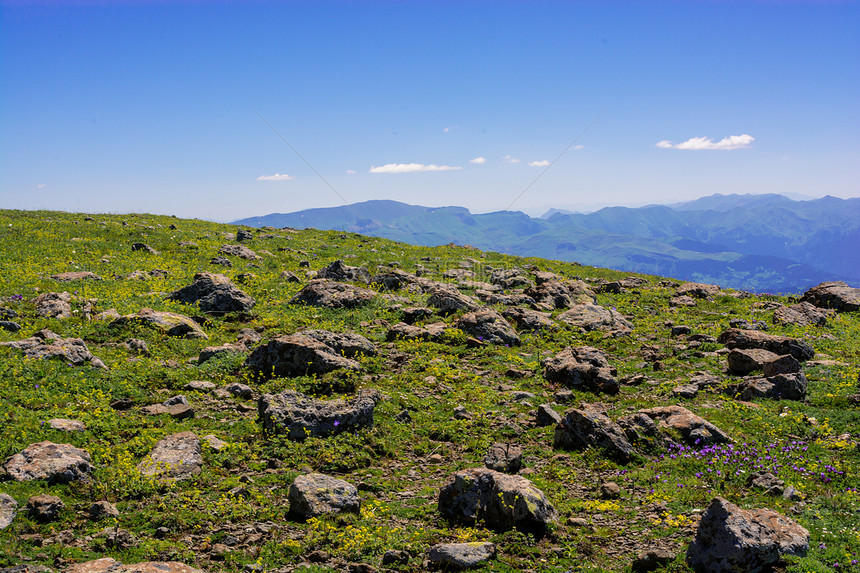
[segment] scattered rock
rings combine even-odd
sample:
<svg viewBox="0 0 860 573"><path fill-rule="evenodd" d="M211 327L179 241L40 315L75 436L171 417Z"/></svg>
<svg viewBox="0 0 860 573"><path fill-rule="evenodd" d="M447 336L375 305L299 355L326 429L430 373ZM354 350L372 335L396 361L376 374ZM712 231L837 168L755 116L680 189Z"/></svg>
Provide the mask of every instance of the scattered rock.
<svg viewBox="0 0 860 573"><path fill-rule="evenodd" d="M688 384L686 385L681 385L673 388L672 393L673 396L686 399L692 399L698 394L699 390L699 386L695 384Z"/></svg>
<svg viewBox="0 0 860 573"><path fill-rule="evenodd" d="M648 573L660 569L674 560L676 556L672 553L664 550L656 549L651 549L639 554L634 560L632 564L632 573Z"/></svg>
<svg viewBox="0 0 860 573"><path fill-rule="evenodd" d="M730 351L726 358L731 372L738 375L746 375L754 371L762 369L765 363L778 358L778 355L770 351L757 348L741 349L735 348Z"/></svg>
<svg viewBox="0 0 860 573"><path fill-rule="evenodd" d="M764 377L770 377L782 374L789 374L801 372L801 366L798 360L790 355L783 355L775 358L764 363L762 368Z"/></svg>
<svg viewBox="0 0 860 573"><path fill-rule="evenodd" d="M855 288L851 287L842 281L835 281L833 282L824 282L806 291L801 300L804 302L808 302L820 308L833 309L839 312L854 312L860 310L860 288Z"/></svg>
<svg viewBox="0 0 860 573"><path fill-rule="evenodd" d="M236 234L236 241L241 242L253 239L253 235L250 231L243 229L239 229Z"/></svg>
<svg viewBox="0 0 860 573"><path fill-rule="evenodd" d="M0 493L0 530L7 528L13 521L17 514L18 504L16 500L9 495L4 493Z"/></svg>
<svg viewBox="0 0 860 573"><path fill-rule="evenodd" d="M363 336L353 333L336 333L321 329L301 330L298 334L309 337L322 343L333 349L336 353L350 358L354 358L362 356L374 356L378 353L373 343Z"/></svg>
<svg viewBox="0 0 860 573"><path fill-rule="evenodd" d="M93 503L90 507L88 512L90 519L97 521L102 519L119 517L120 514L116 506L108 501L104 500Z"/></svg>
<svg viewBox="0 0 860 573"><path fill-rule="evenodd" d="M483 309L463 315L454 325L468 334L488 343L510 346L519 346L521 342L519 337L507 321L497 311L490 309Z"/></svg>
<svg viewBox="0 0 860 573"><path fill-rule="evenodd" d="M260 398L258 404L259 419L264 429L270 433L285 433L292 439L301 440L309 436L325 437L346 431L351 432L373 425L373 416L375 405L381 399L377 391L360 391L353 400L318 400L295 391L289 390L279 394L263 394Z"/></svg>
<svg viewBox="0 0 860 573"><path fill-rule="evenodd" d="M447 543L434 545L427 552L427 562L430 567L446 570L457 569L465 569L480 566L488 561L496 558L496 544L488 542L471 542L467 543Z"/></svg>
<svg viewBox="0 0 860 573"><path fill-rule="evenodd" d="M693 307L697 304L695 299L686 295L681 296L674 296L670 299L669 303L670 307Z"/></svg>
<svg viewBox="0 0 860 573"><path fill-rule="evenodd" d="M633 325L620 313L613 308L608 310L602 306L592 303L576 304L570 309L557 316L556 320L568 325L587 331L595 330L612 332L616 334L626 334L633 330Z"/></svg>
<svg viewBox="0 0 860 573"><path fill-rule="evenodd" d="M84 450L79 449L69 444L56 444L49 441L32 444L19 453L13 455L4 462L3 467L10 477L17 481L29 481L39 479L46 479L49 484L64 483L87 479L89 474L92 470L90 454Z"/></svg>
<svg viewBox="0 0 860 573"><path fill-rule="evenodd" d="M736 397L741 400L749 401L755 398L765 398L795 400L804 400L808 390L808 380L802 372L794 372L796 373L778 374L770 377L754 378L747 379L737 384L729 385L725 390L728 395Z"/></svg>
<svg viewBox="0 0 860 573"><path fill-rule="evenodd" d="M626 437L621 427L610 419L602 409L596 406L586 404L580 409L572 409L566 412L555 428L553 447L568 450L575 450L593 447L602 449L606 454L622 463L630 461L635 456L635 450Z"/></svg>
<svg viewBox="0 0 860 573"><path fill-rule="evenodd" d="M454 408L453 419L458 420L469 420L473 418L472 416L464 406L458 406Z"/></svg>
<svg viewBox="0 0 860 573"><path fill-rule="evenodd" d="M514 322L518 330L523 331L530 331L534 332L555 330L559 328L558 324L550 318L550 314L533 310L518 307L510 308L504 310L503 315L508 319Z"/></svg>
<svg viewBox="0 0 860 573"><path fill-rule="evenodd" d="M46 494L41 494L29 498L27 502L27 510L30 517L34 520L41 523L45 523L53 521L57 519L60 513L66 506L59 497Z"/></svg>
<svg viewBox="0 0 860 573"><path fill-rule="evenodd" d="M190 339L208 339L208 337L194 320L186 316L172 312L156 311L149 308L143 308L136 314L123 316L111 322L111 326L120 326L130 322L138 322L156 329L170 336L184 337Z"/></svg>
<svg viewBox="0 0 860 573"><path fill-rule="evenodd" d="M703 514L694 540L688 548L686 557L687 561L697 572L718 573L732 573L739 571L758 573L778 563L782 557L787 555L804 556L809 549L809 532L798 524L782 515L769 509L744 510L720 497L714 499Z"/></svg>
<svg viewBox="0 0 860 573"><path fill-rule="evenodd" d="M546 499L542 491L538 489L528 480L520 476L514 476L483 468L474 468L459 471L453 474L442 487L439 494L438 509L446 518L471 525L481 520L489 528L496 530L504 530L513 527L540 535L544 533L548 525L557 520L556 510Z"/></svg>
<svg viewBox="0 0 860 573"><path fill-rule="evenodd" d="M290 513L302 519L308 519L325 514L345 512L358 513L360 508L360 502L357 489L346 481L322 474L315 473L300 475L294 480L289 489Z"/></svg>
<svg viewBox="0 0 860 573"><path fill-rule="evenodd" d="M138 468L144 475L181 480L199 474L203 463L202 450L199 438L192 432L180 432L166 437L160 440L149 454L138 464Z"/></svg>
<svg viewBox="0 0 860 573"><path fill-rule="evenodd" d="M770 351L778 355L790 354L800 361L810 360L814 355L814 349L807 342L786 336L771 335L758 331L750 330L728 329L718 337L718 341L731 349L761 349Z"/></svg>
<svg viewBox="0 0 860 573"><path fill-rule="evenodd" d="M526 288L523 293L530 297L537 303L551 309L567 308L575 304L594 303L596 299L595 293L588 285L581 281L551 281L540 283L536 286Z"/></svg>
<svg viewBox="0 0 860 573"><path fill-rule="evenodd" d="M289 303L294 304L303 304L328 308L353 308L367 304L378 295L375 291L325 279L314 279L301 290Z"/></svg>
<svg viewBox="0 0 860 573"><path fill-rule="evenodd" d="M100 559L71 565L65 569L66 573L204 573L204 571L178 562L145 562L128 565L123 564L110 557L106 557ZM114 533L114 540L116 536Z"/></svg>
<svg viewBox="0 0 860 573"><path fill-rule="evenodd" d="M587 346L573 347L566 348L552 358L546 359L542 362L544 368L543 375L548 381L570 387L583 387L594 392L601 392L609 394L617 394L619 390L619 384L616 378L616 369L610 365L604 353L598 349Z"/></svg>
<svg viewBox="0 0 860 573"><path fill-rule="evenodd" d="M720 292L720 286L704 284L697 283L685 283L676 289L675 296L687 296L704 299L714 296Z"/></svg>
<svg viewBox="0 0 860 573"><path fill-rule="evenodd" d="M209 392L215 389L218 386L212 382L208 381L195 380L188 383L184 386L184 390L192 390L202 392Z"/></svg>
<svg viewBox="0 0 860 573"><path fill-rule="evenodd" d="M561 420L561 415L553 409L551 405L547 403L548 404L541 404L538 408L536 416L536 426L541 427L558 424Z"/></svg>
<svg viewBox="0 0 860 573"><path fill-rule="evenodd" d="M72 316L71 305L71 295L67 292L55 293L57 292L50 292L39 295L33 299L33 303L38 316L46 318L68 318Z"/></svg>
<svg viewBox="0 0 860 573"><path fill-rule="evenodd" d="M288 283L299 283L301 282L300 278L296 274L291 271L284 270L279 276L282 280Z"/></svg>
<svg viewBox="0 0 860 573"><path fill-rule="evenodd" d="M404 565L408 564L410 557L409 553L406 551L389 549L384 552L381 561L381 565Z"/></svg>
<svg viewBox="0 0 860 573"><path fill-rule="evenodd" d="M235 355L241 355L247 353L248 351L247 347L243 344L235 343L226 343L222 345L206 347L200 352L197 362L198 366L203 364L209 360L218 356Z"/></svg>
<svg viewBox="0 0 860 573"><path fill-rule="evenodd" d="M41 330L32 337L16 341L6 342L0 342L0 346L7 346L22 351L25 357L33 359L53 359L62 360L73 366L89 365L97 368L106 369L107 367L102 361L91 353L82 339L78 338L71 338L63 339L49 330Z"/></svg>
<svg viewBox="0 0 860 573"><path fill-rule="evenodd" d="M217 256L210 259L210 264L215 265L223 266L229 268L233 266L231 261L225 257L221 256Z"/></svg>
<svg viewBox="0 0 860 573"><path fill-rule="evenodd" d="M13 321L4 320L0 320L0 328L7 331L12 332L16 332L21 330L21 326Z"/></svg>
<svg viewBox="0 0 860 573"><path fill-rule="evenodd" d="M429 291L430 295L427 302L428 305L438 309L442 314L451 314L460 311L473 311L477 309L479 305L473 298L463 294L447 285L442 284L433 288Z"/></svg>
<svg viewBox="0 0 860 573"><path fill-rule="evenodd" d="M236 256L243 259L250 260L260 260L262 258L249 248L242 245L225 244L220 247L218 253L224 255Z"/></svg>
<svg viewBox="0 0 860 573"><path fill-rule="evenodd" d="M764 321L758 320L734 319L729 321L730 327L745 330L752 330L767 331L769 327Z"/></svg>
<svg viewBox="0 0 860 573"><path fill-rule="evenodd" d="M317 374L323 374L341 369L356 371L363 369L359 363L342 355L326 344L300 333L291 335L277 337L253 351L244 364L250 368L259 376L265 378L273 376L297 376Z"/></svg>
<svg viewBox="0 0 860 573"><path fill-rule="evenodd" d="M158 255L158 251L151 247L143 243L138 242L131 245L131 249L134 253L134 251L143 251L149 254L154 255Z"/></svg>
<svg viewBox="0 0 860 573"><path fill-rule="evenodd" d="M203 272L195 274L192 284L177 290L168 295L166 299L191 304L196 304L202 312L215 315L221 315L231 312L248 312L255 306L255 300L237 287L224 275L215 273Z"/></svg>
<svg viewBox="0 0 860 573"><path fill-rule="evenodd" d="M52 275L48 278L61 282L68 282L82 280L101 280L103 278L90 271L72 271Z"/></svg>
<svg viewBox="0 0 860 573"><path fill-rule="evenodd" d="M348 281L366 283L371 283L371 278L369 272L364 268L346 265L343 260L336 260L326 267L317 272L317 277L321 279L328 279L334 281Z"/></svg>
<svg viewBox="0 0 860 573"><path fill-rule="evenodd" d="M778 478L770 472L760 471L749 476L747 480L747 486L763 490L766 494L773 495L782 495L785 490L785 485L784 481Z"/></svg>
<svg viewBox="0 0 860 573"><path fill-rule="evenodd" d="M773 319L774 323L781 324L791 324L799 326L816 326L823 327L827 325L827 318L835 311L820 308L806 301L803 301L797 304L789 306L781 306L774 311Z"/></svg>
<svg viewBox="0 0 860 573"><path fill-rule="evenodd" d="M488 450L483 459L485 466L489 469L504 473L515 474L522 468L522 448L512 444L494 443Z"/></svg>
<svg viewBox="0 0 860 573"><path fill-rule="evenodd" d="M614 482L605 482L600 485L599 491L601 499L618 499L621 494L621 488Z"/></svg>
<svg viewBox="0 0 860 573"><path fill-rule="evenodd" d="M639 410L639 413L644 414L657 421L659 427L671 429L678 432L688 445L695 445L704 446L721 443L730 442L729 436L720 429L706 420L694 414L687 409L676 405Z"/></svg>
<svg viewBox="0 0 860 573"><path fill-rule="evenodd" d="M55 418L48 421L48 425L53 429L69 432L77 432L86 430L86 426L80 421L61 418Z"/></svg>

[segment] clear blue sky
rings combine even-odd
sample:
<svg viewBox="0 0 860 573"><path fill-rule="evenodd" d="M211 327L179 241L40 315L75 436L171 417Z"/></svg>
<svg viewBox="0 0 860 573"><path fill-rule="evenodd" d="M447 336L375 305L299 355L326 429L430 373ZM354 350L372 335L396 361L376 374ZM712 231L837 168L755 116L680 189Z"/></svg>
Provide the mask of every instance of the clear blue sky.
<svg viewBox="0 0 860 573"><path fill-rule="evenodd" d="M0 207L105 212L143 211L220 220L375 199L391 199L423 205L462 205L478 213L509 208L539 214L548 207L669 202L715 193L783 192L814 196L860 197L860 2L203 2L81 2L0 0Z"/></svg>

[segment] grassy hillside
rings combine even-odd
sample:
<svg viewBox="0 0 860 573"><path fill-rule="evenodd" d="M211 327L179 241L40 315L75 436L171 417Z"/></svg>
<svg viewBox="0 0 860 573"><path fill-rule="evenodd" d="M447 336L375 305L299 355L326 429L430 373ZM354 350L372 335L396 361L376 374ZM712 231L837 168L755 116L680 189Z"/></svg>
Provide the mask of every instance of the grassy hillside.
<svg viewBox="0 0 860 573"><path fill-rule="evenodd" d="M0 210L0 305L20 331L0 330L0 342L19 341L47 328L64 338L80 337L108 369L69 365L65 360L30 360L13 348L0 346L0 463L35 442L69 443L90 452L94 469L90 480L65 484L2 479L0 491L16 499L20 510L11 525L0 531L0 568L27 563L61 571L71 564L111 555L124 563L176 560L210 571L343 571L353 562L380 568L381 554L390 549L409 551L410 563L384 567L395 571L419 571L426 548L441 542L492 540L500 555L483 567L488 571L629 571L637 553L658 547L676 555L663 571L689 572L683 556L702 510L718 494L745 508L769 507L797 521L812 533L808 556L789 560L786 571L859 571L860 549L860 413L856 400L860 370L860 312L831 316L827 328L772 325L773 309L787 298L723 291L690 307L669 305L676 289L658 277L642 275L643 285L597 295L597 302L628 317L633 332L617 337L565 327L542 333L521 332L519 348L477 343L453 328L438 341L386 341L387 328L404 319L404 307L427 305L427 295L410 289L381 294L361 309L327 309L289 303L315 271L338 259L371 271L397 268L442 281L446 270L470 270L474 281L487 281L492 267L547 271L597 287L630 274L538 258L522 258L455 246L419 247L347 232L264 228L242 243L262 257L255 261L227 255L232 268L210 263L223 244L236 244L237 226L151 215L94 215ZM552 405L560 413L583 402L604 404L613 419L643 408L678 403L726 431L740 456L722 456L695 448L683 452L657 447L622 465L595 449L569 451L552 448L554 427L535 424L535 410L564 388L547 382L540 361L570 346L592 345L607 353L622 385L617 395L596 394L577 387L567 403ZM524 475L543 491L560 516L543 538L513 529L500 531L448 522L437 510L438 489L455 470L480 466L488 447L499 441L524 448ZM806 401L738 400L721 390L739 379L726 372L725 348L713 341L735 318L768 322L770 333L790 335L810 342L818 354L802 368L811 384ZM359 358L362 371L258 380L244 364L247 354L225 354L198 364L201 349L233 342L248 328L265 341L308 328L359 333L374 342L380 353ZM221 387L240 381L258 394L292 389L326 398L349 397L362 388L380 391L373 428L300 441L263 433L254 400L185 389L189 382L203 380ZM312 471L335 475L359 487L361 512L297 521L288 514L287 492L295 477ZM183 430L219 438L225 447L204 446L202 473L185 481L167 482L144 476L136 467L160 438ZM222 273L257 302L249 313L205 317L197 307L164 299L202 271ZM209 340L176 338L135 323L114 326L93 316L110 308L125 316L145 308L196 317ZM748 475L767 468L801 493L802 501L785 499L747 485ZM42 292L69 292L73 315L63 319L38 317L32 300ZM60 497L66 506L54 522L40 523L26 514L27 499L45 493ZM141 410L182 393L194 410L194 418L178 419ZM692 398L675 397L672 390L705 372L720 381ZM116 504L120 516L96 521L87 516L92 503L101 499ZM46 421L56 418L80 420L87 428L76 433L53 429ZM102 279L57 282L50 274L90 270ZM620 497L605 499L598 487L606 481L620 485ZM452 325L462 313L420 320ZM122 345L130 339L145 341L147 354ZM106 527L126 529L131 537L120 541ZM671 335L672 325L688 326L692 335ZM124 398L134 404L120 411L109 405ZM282 279L284 270L297 274L300 284ZM141 279L128 278L134 271L155 272ZM131 250L139 242L157 251ZM470 416L455 417L458 405Z"/></svg>

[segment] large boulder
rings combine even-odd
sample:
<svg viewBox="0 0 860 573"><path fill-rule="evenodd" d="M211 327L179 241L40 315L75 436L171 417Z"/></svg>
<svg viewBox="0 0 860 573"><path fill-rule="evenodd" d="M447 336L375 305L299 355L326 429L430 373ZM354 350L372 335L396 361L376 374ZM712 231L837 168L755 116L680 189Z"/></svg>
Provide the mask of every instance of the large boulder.
<svg viewBox="0 0 860 573"><path fill-rule="evenodd" d="M449 478L440 490L438 504L439 511L448 519L472 525L479 521L484 522L488 528L496 530L505 530L513 527L538 534L543 534L549 524L557 520L557 512L542 492L524 477L509 475L485 468L473 468L458 471Z"/></svg>
<svg viewBox="0 0 860 573"><path fill-rule="evenodd" d="M67 292L55 293L57 292L47 292L39 295L33 299L37 315L41 317L50 318L67 318L72 316L71 305L71 295Z"/></svg>
<svg viewBox="0 0 860 573"><path fill-rule="evenodd" d="M242 245L225 244L221 246L218 252L221 254L230 255L249 260L259 260L262 258L252 250Z"/></svg>
<svg viewBox="0 0 860 573"><path fill-rule="evenodd" d="M719 335L718 341L730 349L761 349L770 351L778 355L790 354L800 361L810 360L814 355L814 350L810 344L804 341L786 336L772 335L756 330L745 330L730 328Z"/></svg>
<svg viewBox="0 0 860 573"><path fill-rule="evenodd" d="M298 334L280 336L255 349L244 363L259 377L286 376L292 377L305 375L322 374L341 369L359 371L362 367L358 362L345 356L327 344L299 332Z"/></svg>
<svg viewBox="0 0 860 573"><path fill-rule="evenodd" d="M47 441L37 443L32 444L19 453L13 455L4 462L3 467L7 474L16 481L30 481L40 479L46 479L50 484L59 483L66 483L87 479L92 470L90 454L69 444L57 444Z"/></svg>
<svg viewBox="0 0 860 573"><path fill-rule="evenodd" d="M350 432L373 425L375 404L381 399L377 391L360 391L352 400L319 400L292 390L278 394L263 394L258 401L258 411L259 419L266 432L274 434L287 434L290 439L301 440L309 436L324 437L344 432Z"/></svg>
<svg viewBox="0 0 860 573"><path fill-rule="evenodd" d="M344 480L317 473L297 476L289 488L290 513L301 519L308 519L325 514L339 513L343 512L358 513L360 508L360 501L357 488Z"/></svg>
<svg viewBox="0 0 860 573"><path fill-rule="evenodd" d="M138 322L158 330L167 335L195 339L208 339L208 337L194 320L186 316L177 313L162 311L155 311L149 308L143 308L136 314L122 316L112 321L110 326L120 326L132 322Z"/></svg>
<svg viewBox="0 0 860 573"><path fill-rule="evenodd" d="M833 309L839 312L854 312L860 310L860 288L855 288L851 287L842 281L834 281L832 282L824 282L812 288L805 292L801 300L812 304L820 308Z"/></svg>
<svg viewBox="0 0 860 573"><path fill-rule="evenodd" d="M438 309L442 314L451 314L462 310L469 311L474 311L480 306L474 299L461 293L455 288L440 283L429 290L428 305Z"/></svg>
<svg viewBox="0 0 860 573"><path fill-rule="evenodd" d="M574 304L595 303L596 296L592 289L585 283L579 280L567 281L558 281L552 280L543 282L539 281L537 286L531 286L525 289L524 294L530 297L536 302L547 308L554 309L567 308Z"/></svg>
<svg viewBox="0 0 860 573"><path fill-rule="evenodd" d="M329 308L355 308L371 302L377 295L376 291L326 279L314 279L309 283L296 295L291 299L290 304L301 304Z"/></svg>
<svg viewBox="0 0 860 573"><path fill-rule="evenodd" d="M749 401L756 398L764 398L794 400L804 400L808 391L808 380L802 372L789 372L787 373L779 373L769 376L745 379L741 382L728 386L724 392L729 395L745 401Z"/></svg>
<svg viewBox="0 0 860 573"><path fill-rule="evenodd" d="M508 269L497 269L492 271L490 279L491 283L505 289L532 286L532 281L523 270L518 268L512 268Z"/></svg>
<svg viewBox="0 0 860 573"><path fill-rule="evenodd" d="M622 428L610 419L602 408L592 405L584 404L581 409L572 409L567 411L555 428L553 447L568 450L577 450L593 447L601 449L609 456L623 463L630 461L636 453L634 448L627 438Z"/></svg>
<svg viewBox="0 0 860 573"><path fill-rule="evenodd" d="M470 335L483 341L495 344L513 346L519 346L521 342L517 334L503 316L493 309L486 308L473 312L467 313L456 321L455 326Z"/></svg>
<svg viewBox="0 0 860 573"><path fill-rule="evenodd" d="M195 274L192 284L172 292L167 298L188 304L197 304L201 311L209 314L220 315L230 312L248 312L255 306L255 300L239 289L224 275L215 273L204 272Z"/></svg>
<svg viewBox="0 0 860 573"><path fill-rule="evenodd" d="M758 573L770 569L785 556L805 556L809 547L809 532L794 521L770 509L758 509L744 510L722 498L717 497L712 501L702 516L694 540L688 548L686 557L688 564L698 572L707 573Z"/></svg>
<svg viewBox="0 0 860 573"><path fill-rule="evenodd" d="M683 440L689 445L705 446L714 444L730 442L730 438L726 433L706 420L694 414L689 410L680 406L670 406L639 410L639 413L646 415L655 420L659 427L673 430L679 433Z"/></svg>
<svg viewBox="0 0 860 573"><path fill-rule="evenodd" d="M201 442L195 433L187 431L167 436L159 441L150 453L138 465L139 470L143 475L180 480L199 474L203 463Z"/></svg>
<svg viewBox="0 0 860 573"><path fill-rule="evenodd" d="M126 565L110 557L105 557L100 559L69 565L65 570L66 573L204 573L203 570L195 568L180 562L144 562Z"/></svg>
<svg viewBox="0 0 860 573"><path fill-rule="evenodd" d="M446 543L434 545L427 550L427 564L432 568L447 570L467 569L480 566L488 561L496 558L496 545L489 542L469 542L467 543Z"/></svg>
<svg viewBox="0 0 860 573"><path fill-rule="evenodd" d="M575 305L568 310L557 316L556 320L570 326L586 331L598 330L622 334L628 333L632 330L633 326L623 315L613 308L608 309L600 305L589 302Z"/></svg>
<svg viewBox="0 0 860 573"><path fill-rule="evenodd" d="M775 309L773 317L774 323L781 324L790 324L800 326L816 326L823 327L827 325L827 319L834 311L828 309L820 308L806 301L803 301L797 304L789 306L781 306Z"/></svg>
<svg viewBox="0 0 860 573"><path fill-rule="evenodd" d="M685 283L675 290L675 296L688 296L703 299L705 299L715 295L720 292L720 287L715 285L696 283Z"/></svg>
<svg viewBox="0 0 860 573"><path fill-rule="evenodd" d="M619 385L616 377L616 369L610 365L604 353L598 349L588 346L566 348L556 355L543 361L544 370L543 374L548 381L572 388L579 387L587 389L593 392L600 392L610 394L617 394L619 390Z"/></svg>
<svg viewBox="0 0 860 573"><path fill-rule="evenodd" d="M766 350L758 348L740 349L736 348L731 350L726 357L729 369L733 374L740 375L746 375L754 371L762 370L765 363L772 361L779 357L776 353Z"/></svg>
<svg viewBox="0 0 860 573"><path fill-rule="evenodd" d="M33 359L55 359L64 361L73 366L88 365L106 370L106 365L89 351L84 341L79 338L70 338L64 339L46 329L36 333L33 337L16 341L2 342L0 346L7 346L22 351L25 357Z"/></svg>
<svg viewBox="0 0 860 573"><path fill-rule="evenodd" d="M343 260L336 260L329 265L318 272L316 276L321 279L327 279L335 281L347 281L367 283L371 282L371 277L369 273L366 269L359 267L346 265Z"/></svg>
<svg viewBox="0 0 860 573"><path fill-rule="evenodd" d="M548 331L555 330L559 328L558 324L551 319L549 313L541 312L529 309L518 307L514 307L503 310L503 315L508 319L513 321L519 331Z"/></svg>
<svg viewBox="0 0 860 573"><path fill-rule="evenodd" d="M358 334L352 333L336 333L321 329L300 330L300 334L318 341L330 347L337 353L350 358L354 358L360 356L373 356L377 354L377 350L373 343L366 338Z"/></svg>

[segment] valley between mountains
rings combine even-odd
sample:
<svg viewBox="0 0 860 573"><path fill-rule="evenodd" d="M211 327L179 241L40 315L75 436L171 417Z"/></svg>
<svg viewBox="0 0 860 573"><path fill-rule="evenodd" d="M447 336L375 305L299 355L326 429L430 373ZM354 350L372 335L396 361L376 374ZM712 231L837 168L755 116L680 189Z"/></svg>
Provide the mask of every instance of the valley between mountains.
<svg viewBox="0 0 860 573"><path fill-rule="evenodd" d="M452 245L422 247L345 231L239 226L145 214L122 215L0 210L0 572L353 572L449 570L572 572L860 571L860 289L832 280L792 297L758 294L713 285Z"/></svg>

